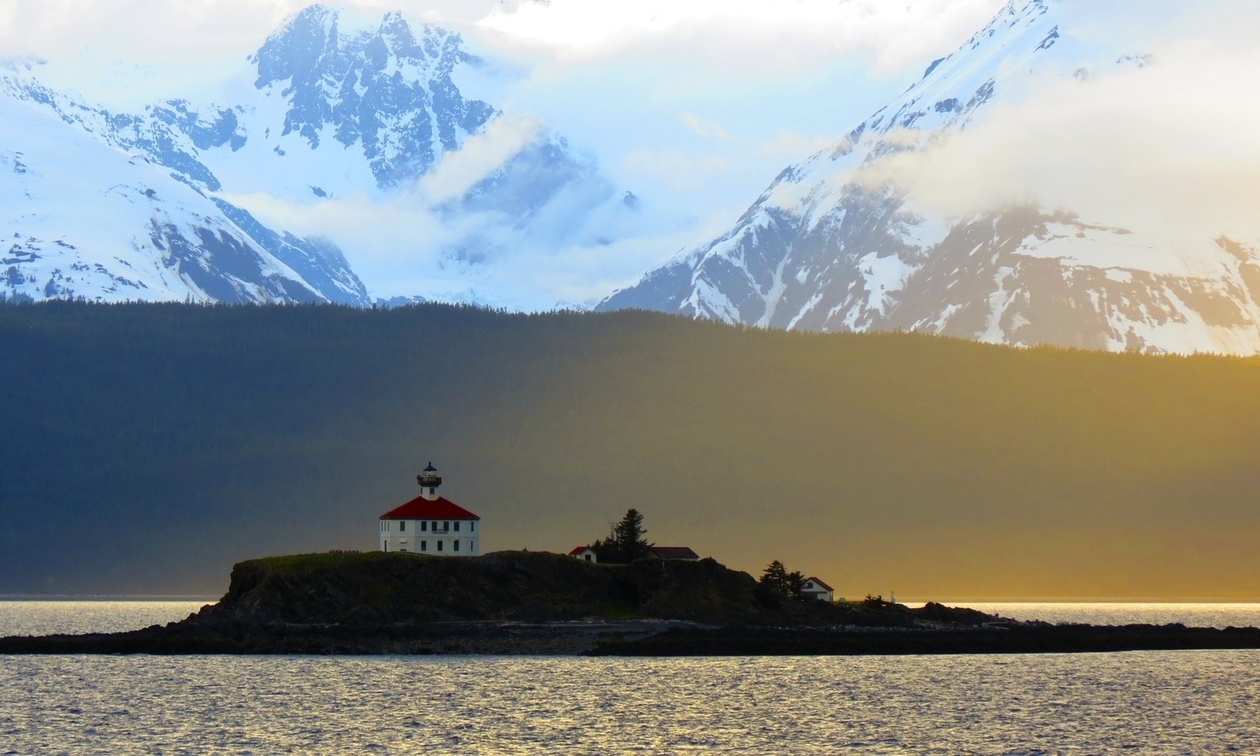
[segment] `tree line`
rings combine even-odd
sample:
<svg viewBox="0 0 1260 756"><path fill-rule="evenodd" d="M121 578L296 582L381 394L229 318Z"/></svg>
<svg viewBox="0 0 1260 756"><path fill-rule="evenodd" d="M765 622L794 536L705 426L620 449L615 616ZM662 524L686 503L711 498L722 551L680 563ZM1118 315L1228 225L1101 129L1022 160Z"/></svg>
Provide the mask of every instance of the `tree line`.
<svg viewBox="0 0 1260 756"><path fill-rule="evenodd" d="M647 540L643 514L634 508L630 508L620 521L610 527L609 535L588 545L601 564L625 564L647 557L655 545ZM767 566L758 580L758 591L768 597L784 599L801 599L806 598L802 590L808 578L800 571L788 571L783 563L776 559Z"/></svg>

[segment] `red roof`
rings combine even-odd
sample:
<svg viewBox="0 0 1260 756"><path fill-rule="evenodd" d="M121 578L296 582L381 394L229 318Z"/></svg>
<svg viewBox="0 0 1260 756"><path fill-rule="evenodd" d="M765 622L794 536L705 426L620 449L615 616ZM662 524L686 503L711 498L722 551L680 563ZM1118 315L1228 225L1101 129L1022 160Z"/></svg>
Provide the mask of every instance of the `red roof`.
<svg viewBox="0 0 1260 756"><path fill-rule="evenodd" d="M568 555L578 555L591 549L589 546L580 546L573 549Z"/></svg>
<svg viewBox="0 0 1260 756"><path fill-rule="evenodd" d="M651 547L650 554L660 559L700 560L700 556L689 547Z"/></svg>
<svg viewBox="0 0 1260 756"><path fill-rule="evenodd" d="M807 578L807 581L812 581L818 586L828 591L833 591L834 589L819 578L810 576L812 577Z"/></svg>
<svg viewBox="0 0 1260 756"><path fill-rule="evenodd" d="M378 519L387 520L479 520L481 518L444 498L440 497L434 500L427 499L422 496L412 500L398 507L383 515Z"/></svg>

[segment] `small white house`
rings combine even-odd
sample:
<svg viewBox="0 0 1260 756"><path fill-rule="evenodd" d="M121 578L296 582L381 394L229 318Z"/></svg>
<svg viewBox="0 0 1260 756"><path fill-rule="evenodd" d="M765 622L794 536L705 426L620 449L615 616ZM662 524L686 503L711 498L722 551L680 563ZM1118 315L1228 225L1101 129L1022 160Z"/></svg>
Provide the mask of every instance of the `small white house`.
<svg viewBox="0 0 1260 756"><path fill-rule="evenodd" d="M568 555L580 560L594 563L598 561L595 552L588 546L580 546L573 549Z"/></svg>
<svg viewBox="0 0 1260 756"><path fill-rule="evenodd" d="M437 489L442 482L431 462L417 479L422 488L422 495L379 517L379 534L381 550L385 552L402 552L419 553L437 556L475 556L481 553L479 542L481 518L437 494Z"/></svg>
<svg viewBox="0 0 1260 756"><path fill-rule="evenodd" d="M831 603L834 602L834 589L817 577L808 577L802 586L801 591L804 596L814 598Z"/></svg>

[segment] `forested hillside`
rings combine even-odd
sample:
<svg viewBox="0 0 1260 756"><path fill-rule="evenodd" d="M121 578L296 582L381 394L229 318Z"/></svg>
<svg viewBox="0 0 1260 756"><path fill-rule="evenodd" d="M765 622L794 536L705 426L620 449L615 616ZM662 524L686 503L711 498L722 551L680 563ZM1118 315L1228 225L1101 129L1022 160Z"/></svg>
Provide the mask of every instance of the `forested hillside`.
<svg viewBox="0 0 1260 756"><path fill-rule="evenodd" d="M233 562L249 557L337 548L374 549L378 515L418 494L414 476L431 459L447 480L442 493L484 517L483 549L566 550L599 537L631 506L645 512L649 538L661 545L686 545L739 569L757 571L773 558L823 578L849 597L895 590L899 597L1260 597L1260 463L1260 360L1164 357L999 347L908 334L824 335L747 330L647 313L511 315L444 305L367 311L329 306L221 307L50 303L0 306L0 593L219 593Z"/></svg>

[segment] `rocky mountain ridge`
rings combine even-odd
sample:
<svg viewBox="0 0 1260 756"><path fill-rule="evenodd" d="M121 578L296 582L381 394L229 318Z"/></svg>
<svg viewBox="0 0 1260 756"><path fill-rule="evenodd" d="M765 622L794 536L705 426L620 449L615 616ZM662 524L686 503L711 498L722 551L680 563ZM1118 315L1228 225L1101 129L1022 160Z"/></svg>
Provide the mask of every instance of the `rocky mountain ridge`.
<svg viewBox="0 0 1260 756"><path fill-rule="evenodd" d="M16 241L0 268L0 296L19 299L82 298L98 301L288 302L326 301L361 306L377 303L338 246L322 235L294 233L262 219L253 206L286 206L290 215L317 212L325 203L352 196L389 204L417 192L418 182L504 115L486 102L464 97L451 77L458 67L478 64L458 34L428 23L413 24L394 11L376 21L357 19L339 9L314 4L294 15L250 57L234 102L224 106L171 98L145 107L142 112L121 112L49 86L40 79L41 60L10 60L0 70L6 168L0 174L0 195L8 198L0 232ZM563 138L538 125L498 164L431 201L450 238L443 254L452 267L473 267L505 248L504 229L521 234L567 234L584 221L583 212L612 199L612 188L591 159L579 156ZM549 204L561 196L574 217L558 225ZM119 191L144 197L122 211Z"/></svg>
<svg viewBox="0 0 1260 756"><path fill-rule="evenodd" d="M912 330L1015 345L1048 344L1114 351L1260 353L1260 246L1219 235L1200 238L1188 249L1150 228L1128 228L1028 200L993 205L953 218L933 208L916 193L913 168L908 182L896 172L984 121L996 109L1017 101L1046 80L1076 81L1082 87L1101 74L1147 66L1148 58L1140 50L1125 52L1075 37L1070 31L1083 4L1072 0L1011 0L990 23L954 53L929 65L920 81L825 150L784 170L726 234L680 255L604 301L599 309L643 308L762 327L822 331Z"/></svg>

